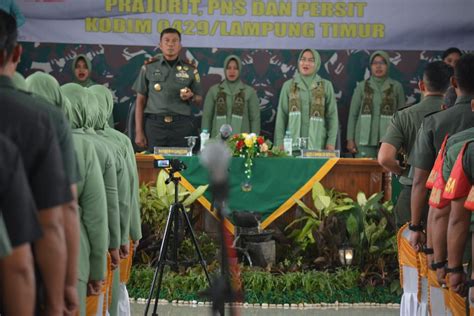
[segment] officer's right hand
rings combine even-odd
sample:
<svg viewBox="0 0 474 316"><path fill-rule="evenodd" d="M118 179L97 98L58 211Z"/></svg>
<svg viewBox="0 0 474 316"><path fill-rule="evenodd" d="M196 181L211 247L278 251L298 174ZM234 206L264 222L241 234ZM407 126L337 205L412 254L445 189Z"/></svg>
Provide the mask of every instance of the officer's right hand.
<svg viewBox="0 0 474 316"><path fill-rule="evenodd" d="M463 273L450 273L448 279L449 283L448 285L451 290L456 293L463 297L466 297L468 289L465 285L466 277L467 276Z"/></svg>
<svg viewBox="0 0 474 316"><path fill-rule="evenodd" d="M65 299L65 308L63 316L64 315L76 315L77 312L79 308L79 299L77 291L77 288L70 285L66 284L65 289L65 295L64 293Z"/></svg>
<svg viewBox="0 0 474 316"><path fill-rule="evenodd" d="M410 231L409 241L411 246L412 246L415 251L420 252L422 249L422 247L425 243L425 236L423 232L417 231Z"/></svg>
<svg viewBox="0 0 474 316"><path fill-rule="evenodd" d="M126 259L128 257L129 253L129 244L127 243L128 244L121 245L119 249L120 259Z"/></svg>
<svg viewBox="0 0 474 316"><path fill-rule="evenodd" d="M143 132L139 132L141 133L136 133L135 138L135 142L138 146L143 148L147 148L147 140Z"/></svg>
<svg viewBox="0 0 474 316"><path fill-rule="evenodd" d="M109 249L109 253L111 257L111 269L114 270L119 266L120 262L120 258L119 249L117 248L112 248L114 249Z"/></svg>
<svg viewBox="0 0 474 316"><path fill-rule="evenodd" d="M87 285L87 296L97 296L101 294L102 284L103 286L103 281L101 280L89 280L88 284Z"/></svg>
<svg viewBox="0 0 474 316"><path fill-rule="evenodd" d="M357 148L354 141L352 140L347 140L347 145L346 147L349 152L350 153L354 154L357 153Z"/></svg>

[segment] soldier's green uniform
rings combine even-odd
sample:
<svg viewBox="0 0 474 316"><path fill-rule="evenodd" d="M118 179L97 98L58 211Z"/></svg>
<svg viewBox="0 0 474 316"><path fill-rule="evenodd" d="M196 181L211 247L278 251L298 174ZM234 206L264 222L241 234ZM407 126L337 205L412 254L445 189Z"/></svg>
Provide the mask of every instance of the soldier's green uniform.
<svg viewBox="0 0 474 316"><path fill-rule="evenodd" d="M43 111L47 113L55 128L57 138L60 146L61 156L63 160L64 170L66 176L71 184L77 183L80 179L77 162L75 156L74 147L70 125L63 112L53 107L44 99L40 97L41 98L35 98L36 100L35 106L40 108ZM25 80L19 73L14 78L15 81L10 81L23 92L31 95L31 92L23 90L25 86L29 89L28 83L21 82ZM2 80L0 80L0 84L2 84Z"/></svg>
<svg viewBox="0 0 474 316"><path fill-rule="evenodd" d="M440 110L443 103L443 96L427 96L419 103L409 107L401 109L394 114L388 126L387 131L380 142L390 144L406 155L408 159L413 155L413 146L419 129L425 116L430 113ZM396 217L397 225L400 226L410 220L410 210L411 190L413 178L408 174L411 167L407 166L399 180L402 185L402 189L399 195L394 211Z"/></svg>
<svg viewBox="0 0 474 316"><path fill-rule="evenodd" d="M286 130L290 131L293 142L293 146L297 147L297 138L302 137L309 137L308 149L325 149L326 145L331 145L335 146L338 128L338 117L337 106L332 83L329 81L320 77L317 73L321 65L321 59L318 52L312 49L302 50L299 56L298 61L302 58L304 51L311 51L315 61L315 70L312 76L304 76L297 72L294 78L284 82L280 95L275 126L274 143L277 147L283 145L283 140Z"/></svg>
<svg viewBox="0 0 474 316"><path fill-rule="evenodd" d="M201 128L207 129L212 137L216 137L219 133L220 127L224 124L230 124L234 134L243 133L254 133L258 135L260 132L260 115L259 100L255 89L243 83L240 79L240 75L242 71L242 64L240 58L235 55L229 55L224 62L224 73L230 61L233 60L238 64L239 76L233 81L226 79L220 83L212 86L207 93L204 105Z"/></svg>
<svg viewBox="0 0 474 316"><path fill-rule="evenodd" d="M416 139L413 150L414 154L410 158L408 162L412 167L427 171L431 171L444 138L446 134L452 135L471 127L474 126L474 114L471 109L471 102L472 96L459 96L455 105L449 109L429 115L424 119Z"/></svg>
<svg viewBox="0 0 474 316"><path fill-rule="evenodd" d="M372 75L369 79L359 82L356 87L352 97L348 119L347 136L347 140L354 140L357 147L357 157L369 157L376 158L379 142L386 131L392 116L397 109L405 105L405 96L403 88L399 82L388 77L389 72L387 69L387 76L383 78L377 78ZM389 68L390 62L389 56L384 51L375 51L370 58L370 64L372 64L373 59L378 56L382 56Z"/></svg>
<svg viewBox="0 0 474 316"><path fill-rule="evenodd" d="M446 153L443 165L443 177L446 182L448 180L459 153L461 149L467 141L470 141L474 140L474 127L472 127L467 129L450 136L447 142L446 147Z"/></svg>
<svg viewBox="0 0 474 316"><path fill-rule="evenodd" d="M109 127L105 122L104 119L109 116L113 108L113 96L109 89L101 85L94 85L89 89L96 94L99 104L99 116L95 126L97 134L104 137L117 145L122 151L126 159L127 169L129 172L130 183L131 209L130 236L133 241L137 241L142 238L140 206L139 201L139 187L138 172L134 150L130 140L127 136L114 129Z"/></svg>
<svg viewBox="0 0 474 316"><path fill-rule="evenodd" d="M195 130L192 124L190 101L183 101L180 96L180 90L184 88L188 88L192 90L195 95L202 95L199 73L195 67L179 58L173 63L167 62L161 53L144 64L132 88L136 92L147 97L146 105L144 111L144 130L148 143L149 151L153 151L153 146L188 146L184 137L191 135Z"/></svg>

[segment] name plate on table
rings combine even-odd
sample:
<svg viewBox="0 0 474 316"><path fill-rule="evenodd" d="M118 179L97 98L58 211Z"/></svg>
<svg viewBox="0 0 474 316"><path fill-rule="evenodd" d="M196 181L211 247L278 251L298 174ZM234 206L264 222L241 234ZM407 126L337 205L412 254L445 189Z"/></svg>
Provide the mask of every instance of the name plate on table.
<svg viewBox="0 0 474 316"><path fill-rule="evenodd" d="M340 156L340 150L314 150L304 149L302 150L301 151L301 157L304 158L325 158L323 159L332 158L339 158Z"/></svg>
<svg viewBox="0 0 474 316"><path fill-rule="evenodd" d="M191 156L192 154L191 149L188 147L154 147L154 154L156 155L169 156Z"/></svg>

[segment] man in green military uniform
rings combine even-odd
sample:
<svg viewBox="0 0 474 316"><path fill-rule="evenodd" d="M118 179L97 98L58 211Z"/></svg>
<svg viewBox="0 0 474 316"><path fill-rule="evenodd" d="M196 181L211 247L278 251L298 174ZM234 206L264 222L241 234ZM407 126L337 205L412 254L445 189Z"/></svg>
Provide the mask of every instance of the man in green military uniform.
<svg viewBox="0 0 474 316"><path fill-rule="evenodd" d="M200 79L197 69L192 65L183 61L179 56L181 48L181 34L176 29L168 28L161 32L159 47L163 53L147 61L140 71L139 75L133 86L133 90L137 93L135 118L136 130L135 143L153 153L154 146L188 146L184 137L192 135L194 128L192 123L190 102L200 103L202 101Z"/></svg>
<svg viewBox="0 0 474 316"><path fill-rule="evenodd" d="M451 143L447 150L446 157L443 168L443 176L447 181L443 195L443 197L451 200L451 210L449 214L449 222L445 223L447 233L444 235L448 252L448 267L451 268L449 280L449 287L455 292L464 296L466 289L464 285L465 277L462 269L463 258L469 258L470 252L465 252L471 248L466 248L469 234L469 229L470 223L472 228L472 213L468 211L464 205L471 189L473 181L472 181L474 157L474 127L453 135L450 139ZM457 272L452 268L458 268Z"/></svg>
<svg viewBox="0 0 474 316"><path fill-rule="evenodd" d="M38 209L47 211L39 213L44 235L35 245L35 258L42 276L42 281L46 292L44 302L37 301L39 305L45 306L47 313L66 310L72 314L77 307L76 277L77 273L77 261L79 238L79 227L75 197L75 184L79 179L70 128L63 114L43 101L15 88L11 79L20 59L22 48L17 42L17 31L15 19L0 9L0 36L3 40L0 46L0 92L2 108L9 105L21 104L39 113L44 113L53 125L50 130L46 130L49 125L38 128L31 125L29 129L35 129L33 137L26 137L23 133L31 122L17 123L21 121L11 115L16 115L20 112L3 109L0 119L0 130L10 136L20 150L25 163L25 167L31 186L37 185L36 190L32 189ZM32 151L35 146L40 146L36 141L46 132L53 132L57 135L61 152L60 161L53 165L54 161L36 161L37 157ZM40 175L37 164L41 163L50 163L56 169L62 169L56 181L59 187L53 186L56 171L50 171L47 178L41 181L49 180L46 186L40 181L36 183L33 177ZM50 195L52 203L42 203ZM47 149L43 147L40 153L46 153ZM66 193L62 184L67 184Z"/></svg>
<svg viewBox="0 0 474 316"><path fill-rule="evenodd" d="M445 276L445 267L443 263L445 262L447 253L447 243L449 239L447 235L448 222L452 220L452 214L455 213L454 217L458 218L460 214L451 207L458 204L457 198L453 198L451 194L447 195L445 193L453 190L452 179L449 181L451 172L459 152L466 142L474 137L474 128L470 128L455 134L448 139L446 143L445 152L442 169L436 177L444 177L441 179L436 179L430 198L431 207L429 211L430 215L428 219L427 228L428 233L433 249L434 256L433 257L434 262L440 263L436 269L439 282L444 284ZM462 256L462 248L461 250L461 258ZM449 200L453 200L451 203Z"/></svg>
<svg viewBox="0 0 474 316"><path fill-rule="evenodd" d="M356 157L377 157L377 151L380 139L385 133L392 117L396 110L405 105L405 96L402 85L397 81L390 78L389 75L390 59L387 53L383 51L376 51L370 57L370 66L371 74L370 78L358 83L352 97L348 119L347 136L347 148L349 152L356 155Z"/></svg>
<svg viewBox="0 0 474 316"><path fill-rule="evenodd" d="M36 212L36 208L24 168L20 152L13 142L7 137L0 133L0 290L0 304L3 313L7 315L31 315L34 309L35 293L35 285L34 268L30 244L41 237L41 231ZM20 297L25 300L20 305L14 302Z"/></svg>
<svg viewBox="0 0 474 316"><path fill-rule="evenodd" d="M381 140L381 146L378 155L378 161L384 168L399 176L402 189L399 196L394 210L396 218L397 226L400 227L410 220L410 204L412 180L409 174L409 166L406 166L406 162L412 155L413 146L418 131L425 115L440 110L443 103L443 96L450 84L450 79L453 73L453 68L438 60L427 65L423 74L423 79L419 81L418 86L423 95L423 100L419 103L396 112L392 118L385 134ZM397 156L403 159L403 161L397 160ZM427 206L424 212L427 213Z"/></svg>
<svg viewBox="0 0 474 316"><path fill-rule="evenodd" d="M447 134L451 135L474 126L474 114L471 108L471 100L474 95L474 81L471 80L474 75L474 54L467 54L462 57L456 65L454 75L451 80L452 85L456 88L456 92L458 96L455 106L448 109L428 116L424 119L414 146L414 153L408 161L414 170L411 203L411 230L410 243L416 250L420 250L424 242L422 218L422 212L426 203L427 190L425 186L437 155L440 149L442 141Z"/></svg>
<svg viewBox="0 0 474 316"><path fill-rule="evenodd" d="M455 162L458 155L461 149L465 143L474 139L474 127L472 127L467 129L453 135L448 139L446 146L446 152L445 159L443 165L443 177L445 181L448 181L450 175Z"/></svg>

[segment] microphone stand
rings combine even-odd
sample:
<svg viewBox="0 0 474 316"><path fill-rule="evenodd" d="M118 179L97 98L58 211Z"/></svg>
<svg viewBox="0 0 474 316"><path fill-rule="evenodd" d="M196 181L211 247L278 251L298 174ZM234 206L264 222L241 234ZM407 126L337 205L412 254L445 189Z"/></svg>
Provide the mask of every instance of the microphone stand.
<svg viewBox="0 0 474 316"><path fill-rule="evenodd" d="M204 153L205 157L203 160L207 159L207 166L210 171L211 184L210 186L214 201L211 205L215 205L216 216L219 222L219 226L218 235L220 244L221 256L221 275L213 280L210 288L206 290L203 294L211 299L212 303L212 315L225 315L225 302L231 303L236 301L237 296L242 297L236 294L233 288L231 280L232 278L229 259L230 257L235 258L237 257L235 249L232 247L233 243L233 237L225 227L224 222L224 215L227 208L227 202L229 193L228 176L227 166L223 167L222 170L218 170L218 164L213 164L211 160L220 159L226 159L224 151L227 149L223 143L218 144L209 145L208 152ZM230 316L236 316L240 315L239 311L233 306L230 307ZM222 150L224 154L218 152ZM212 153L213 148L216 152ZM239 270L234 269L234 272Z"/></svg>

